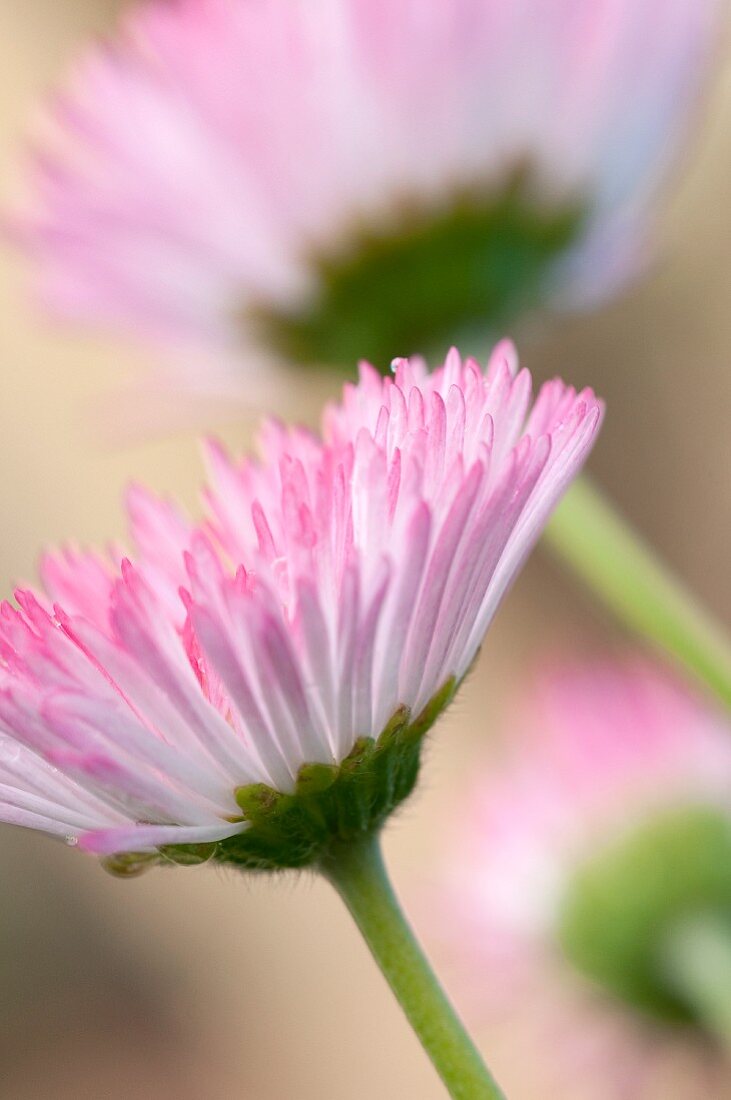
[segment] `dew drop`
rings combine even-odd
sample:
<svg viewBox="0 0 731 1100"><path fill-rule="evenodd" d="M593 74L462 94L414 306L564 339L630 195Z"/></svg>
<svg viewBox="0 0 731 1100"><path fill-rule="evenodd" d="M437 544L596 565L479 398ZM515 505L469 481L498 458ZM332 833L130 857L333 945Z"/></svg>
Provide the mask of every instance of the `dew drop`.
<svg viewBox="0 0 731 1100"><path fill-rule="evenodd" d="M130 852L102 858L100 862L103 869L113 876L122 878L135 877L143 873L158 863L159 859L158 853L138 853Z"/></svg>

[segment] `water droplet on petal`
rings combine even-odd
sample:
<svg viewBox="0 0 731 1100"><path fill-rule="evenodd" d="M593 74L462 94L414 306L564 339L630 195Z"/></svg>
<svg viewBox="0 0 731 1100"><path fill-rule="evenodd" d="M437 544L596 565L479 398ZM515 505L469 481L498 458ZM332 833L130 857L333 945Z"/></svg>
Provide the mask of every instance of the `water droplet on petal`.
<svg viewBox="0 0 731 1100"><path fill-rule="evenodd" d="M159 853L129 852L102 858L100 862L103 869L115 877L136 877L152 867L159 861Z"/></svg>

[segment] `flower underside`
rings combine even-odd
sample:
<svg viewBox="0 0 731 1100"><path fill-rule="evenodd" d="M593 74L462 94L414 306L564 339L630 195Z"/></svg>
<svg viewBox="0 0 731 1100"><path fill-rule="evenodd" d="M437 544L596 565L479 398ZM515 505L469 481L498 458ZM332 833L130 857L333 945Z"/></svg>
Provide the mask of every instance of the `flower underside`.
<svg viewBox="0 0 731 1100"><path fill-rule="evenodd" d="M407 708L399 708L378 738L360 737L347 757L339 765L305 764L300 768L295 792L286 794L260 783L237 788L236 799L242 810L241 820L251 823L245 831L214 844L166 846L156 853L124 853L102 860L109 872L123 877L135 875L157 863L196 864L212 860L250 870L270 871L306 867L322 861L340 844L346 844L378 829L390 814L412 791L417 779L424 736L454 696L457 684L451 678L413 721Z"/></svg>
<svg viewBox="0 0 731 1100"><path fill-rule="evenodd" d="M488 340L525 310L539 304L551 267L580 235L585 213L577 202L550 207L537 201L525 170L519 170L502 188L483 193L466 189L437 209L425 209L416 203L403 202L390 229L360 225L347 246L336 254L311 256L310 267L316 273L318 290L311 301L297 313L257 306L246 313L262 341L292 362L352 368L353 362L364 358L385 372L397 349L438 355L458 341L467 353L482 354Z"/></svg>
<svg viewBox="0 0 731 1100"><path fill-rule="evenodd" d="M702 1025L694 1010L675 989L663 963L663 951L676 929L689 919L711 917L731 928L731 819L718 810L706 806L667 812L633 831L615 845L594 857L575 875L565 897L560 922L560 941L569 960L600 986L642 1012L664 1022Z"/></svg>

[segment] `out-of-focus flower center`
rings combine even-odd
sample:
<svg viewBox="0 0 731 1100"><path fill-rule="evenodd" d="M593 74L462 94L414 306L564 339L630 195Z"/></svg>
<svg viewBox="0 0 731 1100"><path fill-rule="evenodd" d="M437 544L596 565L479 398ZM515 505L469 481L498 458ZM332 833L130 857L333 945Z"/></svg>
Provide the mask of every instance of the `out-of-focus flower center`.
<svg viewBox="0 0 731 1100"><path fill-rule="evenodd" d="M617 843L600 851L575 873L564 896L559 925L560 942L569 961L607 991L645 1013L665 1021L702 1024L674 981L668 966L668 951L678 930L697 920L711 919L731 932L731 818L710 807L686 808L660 814L631 831Z"/></svg>
<svg viewBox="0 0 731 1100"><path fill-rule="evenodd" d="M583 212L577 204L550 206L538 201L524 171L517 172L501 189L487 194L466 190L436 208L406 201L394 209L388 226L359 225L337 252L309 257L317 288L307 305L293 312L260 306L246 314L263 341L291 362L351 368L361 358L385 371L396 352L440 355L456 342L468 353L482 355L488 341L524 312L541 302L550 268L574 242L582 226Z"/></svg>

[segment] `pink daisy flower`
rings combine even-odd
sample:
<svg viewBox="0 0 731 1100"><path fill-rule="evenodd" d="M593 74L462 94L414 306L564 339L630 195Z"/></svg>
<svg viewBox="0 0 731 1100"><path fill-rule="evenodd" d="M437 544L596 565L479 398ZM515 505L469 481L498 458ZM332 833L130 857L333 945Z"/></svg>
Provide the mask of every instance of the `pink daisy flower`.
<svg viewBox="0 0 731 1100"><path fill-rule="evenodd" d="M648 207L694 103L713 23L713 0L511 0L164 0L132 8L117 39L89 52L49 107L32 174L32 198L15 224L33 257L42 299L59 314L145 336L172 356L183 381L194 391L251 396L276 362L352 364L361 354L385 370L394 348L442 355L460 333L482 353L490 332L502 331L515 315L542 302L587 303L611 292L636 270L645 253Z"/></svg>
<svg viewBox="0 0 731 1100"><path fill-rule="evenodd" d="M414 786L421 737L469 668L498 605L562 493L583 464L598 429L602 407L589 389L579 394L557 380L544 386L529 413L530 379L507 344L494 351L487 373L454 353L431 375L421 361L398 361L392 378L363 365L359 384L346 386L342 403L325 410L321 437L270 421L261 434L261 458L232 461L215 444L207 447L210 487L205 493L206 517L195 525L139 488L129 498L134 559L75 552L48 555L42 563L43 592L21 590L0 612L0 819L53 833L102 855L219 842L218 858L253 866L301 865L313 860L329 838L373 829ZM176 847L176 858L194 858L201 849Z"/></svg>
<svg viewBox="0 0 731 1100"><path fill-rule="evenodd" d="M507 720L504 752L478 786L461 836L450 854L447 934L456 944L455 963L468 1004L490 1033L495 1065L511 1095L563 1096L570 1100L694 1100L731 1095L731 1065L716 1040L729 1041L716 1004L712 1013L698 985L725 955L719 978L727 993L731 950L719 953L717 931L725 941L731 917L731 732L726 719L649 665L638 660L553 669ZM688 947L699 926L707 954L700 960L679 955L680 936Z"/></svg>

